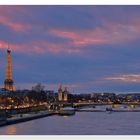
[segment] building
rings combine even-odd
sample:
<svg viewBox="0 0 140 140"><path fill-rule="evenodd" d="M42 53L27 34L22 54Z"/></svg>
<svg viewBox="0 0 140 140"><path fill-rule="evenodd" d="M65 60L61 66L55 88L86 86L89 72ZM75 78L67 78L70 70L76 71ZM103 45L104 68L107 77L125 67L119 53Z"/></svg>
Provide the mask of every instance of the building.
<svg viewBox="0 0 140 140"><path fill-rule="evenodd" d="M63 100L62 91L62 85L60 85L58 91L58 101L62 101Z"/></svg>
<svg viewBox="0 0 140 140"><path fill-rule="evenodd" d="M15 90L14 83L12 79L12 69L11 56L11 51L8 47L7 52L7 60L6 73L6 78L4 82L4 88L9 91L14 91Z"/></svg>
<svg viewBox="0 0 140 140"><path fill-rule="evenodd" d="M64 101L68 101L68 94L67 87L65 87L64 94Z"/></svg>

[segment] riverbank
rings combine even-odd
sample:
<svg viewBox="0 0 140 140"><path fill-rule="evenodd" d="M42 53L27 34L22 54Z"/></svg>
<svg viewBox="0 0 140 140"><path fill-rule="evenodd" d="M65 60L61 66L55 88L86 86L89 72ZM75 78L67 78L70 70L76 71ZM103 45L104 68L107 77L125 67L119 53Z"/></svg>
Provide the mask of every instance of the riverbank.
<svg viewBox="0 0 140 140"><path fill-rule="evenodd" d="M92 110L86 109L78 109L75 111L80 112L108 112L106 111L113 112L140 112L140 110L134 110L136 109L130 110L122 110L120 109L116 110L118 109L114 110L107 110L103 109L95 110L90 109Z"/></svg>
<svg viewBox="0 0 140 140"><path fill-rule="evenodd" d="M8 118L1 124L0 125L1 126L9 125L19 123L28 121L41 118L54 115L57 114L55 111L41 111L37 113L37 112L28 113L24 114L18 114L14 115L10 118Z"/></svg>
<svg viewBox="0 0 140 140"><path fill-rule="evenodd" d="M15 124L23 122L30 121L32 120L41 118L54 115L60 115L62 114L58 111L51 111L45 110L43 111L44 110L36 112L31 112L19 114L15 114L13 115L9 118L4 118L6 119L0 122L0 126L3 126ZM113 112L111 113L116 112L140 112L140 110L136 109L111 109L113 110L100 109L84 108L82 109L75 109L73 110L75 115L75 112ZM63 115L70 115L70 112L69 114L67 113L68 114L63 113Z"/></svg>

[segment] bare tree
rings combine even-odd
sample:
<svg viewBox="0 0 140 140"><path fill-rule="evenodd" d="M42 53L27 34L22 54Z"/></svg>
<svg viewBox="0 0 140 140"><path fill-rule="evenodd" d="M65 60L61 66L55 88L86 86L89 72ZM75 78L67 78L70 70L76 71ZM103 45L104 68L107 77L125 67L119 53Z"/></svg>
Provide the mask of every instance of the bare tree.
<svg viewBox="0 0 140 140"><path fill-rule="evenodd" d="M39 83L33 87L32 86L32 90L37 91L35 92L40 92L44 90L45 86L44 86L40 83Z"/></svg>

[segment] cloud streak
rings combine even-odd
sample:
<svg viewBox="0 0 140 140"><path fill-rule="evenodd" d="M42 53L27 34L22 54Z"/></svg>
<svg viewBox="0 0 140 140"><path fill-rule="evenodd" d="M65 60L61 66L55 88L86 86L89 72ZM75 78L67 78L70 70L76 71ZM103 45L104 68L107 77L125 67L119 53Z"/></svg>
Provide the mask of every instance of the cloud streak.
<svg viewBox="0 0 140 140"><path fill-rule="evenodd" d="M58 29L50 30L51 35L52 34L63 38L69 39L69 41L71 44L72 45L78 47L86 46L91 45L95 46L93 45L113 44L128 43L135 40L139 38L140 32L140 28L139 24L140 22L136 24L131 24L125 25L127 24L112 23L108 21L103 27L98 27L94 29L85 29L77 31L75 30Z"/></svg>
<svg viewBox="0 0 140 140"><path fill-rule="evenodd" d="M69 48L65 47L66 46L62 43L56 43L45 41L32 42L20 44L13 44L8 42L0 41L0 48L3 49L8 48L8 44L9 46L13 51L21 53L32 53L41 54L50 53L54 54L65 53L71 54L72 53L79 53L82 51L78 48L73 48L67 47Z"/></svg>
<svg viewBox="0 0 140 140"><path fill-rule="evenodd" d="M107 77L103 79L105 80L114 81L121 82L125 82L136 83L140 83L140 74L123 74L125 75L120 75L112 77Z"/></svg>
<svg viewBox="0 0 140 140"><path fill-rule="evenodd" d="M0 6L0 24L4 25L8 27L12 30L18 32L23 32L29 29L30 27L30 25L26 23L20 22L22 21L15 20L11 17L14 17L11 15L19 14L21 14L21 16L23 15L20 13L24 13L25 12L23 8L21 6L21 8L17 6L12 6L14 7L8 6Z"/></svg>

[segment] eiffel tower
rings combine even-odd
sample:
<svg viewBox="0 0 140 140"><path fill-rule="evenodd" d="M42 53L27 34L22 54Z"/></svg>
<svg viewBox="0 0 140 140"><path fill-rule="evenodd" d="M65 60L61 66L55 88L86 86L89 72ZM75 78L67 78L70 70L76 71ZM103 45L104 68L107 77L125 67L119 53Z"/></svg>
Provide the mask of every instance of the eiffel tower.
<svg viewBox="0 0 140 140"><path fill-rule="evenodd" d="M12 70L11 57L11 51L9 47L7 50L7 60L6 73L6 78L4 82L4 87L6 90L13 91L15 90L13 83L14 85L14 83L12 79Z"/></svg>

